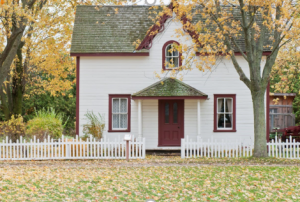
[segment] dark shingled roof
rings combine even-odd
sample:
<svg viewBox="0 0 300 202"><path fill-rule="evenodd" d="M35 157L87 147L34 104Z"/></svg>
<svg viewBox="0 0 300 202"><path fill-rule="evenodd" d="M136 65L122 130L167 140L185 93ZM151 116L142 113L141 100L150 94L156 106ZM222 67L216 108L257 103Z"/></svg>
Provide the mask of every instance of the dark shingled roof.
<svg viewBox="0 0 300 202"><path fill-rule="evenodd" d="M160 81L159 81L140 91L132 95L133 97L136 96L207 96L206 94L184 83L177 79L167 78L165 78Z"/></svg>
<svg viewBox="0 0 300 202"><path fill-rule="evenodd" d="M223 11L229 13L227 14L232 14L234 20L238 21L242 21L242 18L239 6L234 7L232 6L225 6L221 8L223 9ZM197 24L200 20L202 24L206 24L206 28L213 32L215 29L216 31L217 25L215 24L210 24L209 26L205 23L206 19L202 15L198 13L199 14L194 15L192 21L193 24ZM244 36L245 36L243 31L241 31L240 34L242 36L236 37L235 36L235 40L243 52L246 52L246 48ZM264 47L264 51L270 51L270 45L272 45L272 41L269 37L273 34L268 31L266 32L269 32L265 34ZM255 22L260 26L262 25L262 17L261 15L258 11L256 14ZM201 12L204 9L201 6L194 8ZM235 50L235 52L239 52L239 50L232 42L232 46ZM230 23L226 25L231 27ZM250 19L249 15L248 18ZM195 12L195 10L192 11ZM231 22L233 21L228 21Z"/></svg>
<svg viewBox="0 0 300 202"><path fill-rule="evenodd" d="M117 52L132 53L135 49L132 43L138 39L143 39L148 29L153 23L149 18L149 6L104 6L100 7L90 6L77 6L75 21L72 40L71 53L110 53ZM141 52L148 52L148 50L141 50ZM118 9L118 14L116 14L115 9Z"/></svg>
<svg viewBox="0 0 300 202"><path fill-rule="evenodd" d="M147 30L154 24L149 17L149 10L150 6L95 6L78 5L77 7L74 27L72 39L71 53L131 53L135 51L135 48L132 43L138 39L143 40L146 35ZM199 13L193 18L192 23L196 23L199 21L206 22ZM240 19L240 14L237 9L229 9L228 12L232 12L236 19ZM245 49L245 45L242 37L236 40L244 52ZM269 39L270 35L266 35L265 45L273 43ZM143 49L137 52L147 52L150 50ZM209 28L214 31L215 27L212 26ZM119 9L116 15L115 9ZM268 47L263 51L269 51ZM239 52L237 48L235 52Z"/></svg>

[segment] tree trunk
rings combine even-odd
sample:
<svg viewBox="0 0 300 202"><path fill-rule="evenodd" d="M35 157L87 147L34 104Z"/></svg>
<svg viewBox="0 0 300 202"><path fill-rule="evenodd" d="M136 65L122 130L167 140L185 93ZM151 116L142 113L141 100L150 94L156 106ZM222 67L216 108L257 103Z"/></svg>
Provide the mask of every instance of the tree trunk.
<svg viewBox="0 0 300 202"><path fill-rule="evenodd" d="M21 43L18 48L17 55L18 60L16 64L16 69L14 75L12 79L12 91L13 109L13 114L16 115L20 115L22 114L22 110L23 92L23 83L22 81L24 76L23 73L22 50L23 44Z"/></svg>
<svg viewBox="0 0 300 202"><path fill-rule="evenodd" d="M264 100L265 90L261 90L257 92L252 91L251 94L252 94L252 98L254 114L254 152L253 156L256 157L267 157L266 135L265 108L265 98Z"/></svg>

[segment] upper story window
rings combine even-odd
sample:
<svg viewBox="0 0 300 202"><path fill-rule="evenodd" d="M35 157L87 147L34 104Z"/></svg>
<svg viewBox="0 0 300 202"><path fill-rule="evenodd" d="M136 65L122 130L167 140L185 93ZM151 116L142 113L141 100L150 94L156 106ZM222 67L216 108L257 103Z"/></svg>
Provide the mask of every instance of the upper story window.
<svg viewBox="0 0 300 202"><path fill-rule="evenodd" d="M130 104L131 96L129 95L109 95L109 128L108 132L130 132Z"/></svg>
<svg viewBox="0 0 300 202"><path fill-rule="evenodd" d="M181 67L181 53L176 49L175 44L180 44L177 42L172 40L165 43L162 50L163 58L163 69L166 70L171 70L179 68L180 65Z"/></svg>
<svg viewBox="0 0 300 202"><path fill-rule="evenodd" d="M225 94L221 95L214 95L214 132L236 132L236 95L232 95Z"/></svg>

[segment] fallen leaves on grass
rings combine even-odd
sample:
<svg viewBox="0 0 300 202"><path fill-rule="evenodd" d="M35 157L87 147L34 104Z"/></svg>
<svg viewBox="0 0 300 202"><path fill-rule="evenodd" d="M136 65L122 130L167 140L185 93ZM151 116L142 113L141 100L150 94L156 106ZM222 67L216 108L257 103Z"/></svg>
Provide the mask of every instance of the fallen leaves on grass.
<svg viewBox="0 0 300 202"><path fill-rule="evenodd" d="M300 176L298 175L300 167L293 166L287 167L283 166L187 166L187 161L197 162L205 160L196 159L182 160L176 157L172 158L160 157L149 157L144 160L133 160L128 163L119 160L111 161L43 161L19 162L19 165L13 165L12 162L2 162L0 169L0 201L76 201L90 200L95 201L144 201L147 199L154 199L158 201L274 201L294 201L300 199ZM169 163L183 164L185 166L152 166L158 163ZM220 160L211 159L204 162L208 163ZM130 166L129 163L133 164L137 163L141 166ZM247 159L242 161L256 161ZM230 161L239 161L231 159Z"/></svg>

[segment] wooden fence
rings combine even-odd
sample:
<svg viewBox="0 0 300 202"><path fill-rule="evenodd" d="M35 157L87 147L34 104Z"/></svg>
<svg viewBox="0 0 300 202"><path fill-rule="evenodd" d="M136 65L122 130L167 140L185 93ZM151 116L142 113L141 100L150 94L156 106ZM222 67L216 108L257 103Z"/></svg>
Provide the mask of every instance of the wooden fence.
<svg viewBox="0 0 300 202"><path fill-rule="evenodd" d="M299 155L300 149L300 142L295 142L295 140L294 138L293 140L291 135L289 139L286 139L286 142L282 142L281 139L277 139L277 136L275 136L275 141L273 138L271 142L267 143L268 151L268 155L271 157L283 158L298 159L300 158L300 153Z"/></svg>
<svg viewBox="0 0 300 202"><path fill-rule="evenodd" d="M187 136L186 138L182 139L181 140L181 158L200 157L216 158L229 157L227 158L236 157L248 157L252 156L253 148L253 144L248 144L244 143L240 140L233 141L231 140L218 140L211 138L206 141L204 141L200 138L194 139L192 139Z"/></svg>
<svg viewBox="0 0 300 202"><path fill-rule="evenodd" d="M121 139L116 139L112 140L108 139L101 139L101 141L97 141L91 137L84 141L80 138L79 139L77 135L75 139L65 139L62 135L62 138L57 140L51 139L48 135L48 139L44 140L43 142L39 142L35 137L29 141L22 138L15 143L14 143L6 137L6 141L0 142L0 160L39 160L62 159L126 159L126 142ZM145 158L145 138L139 139L133 138L133 142L129 142L129 158L132 159Z"/></svg>

